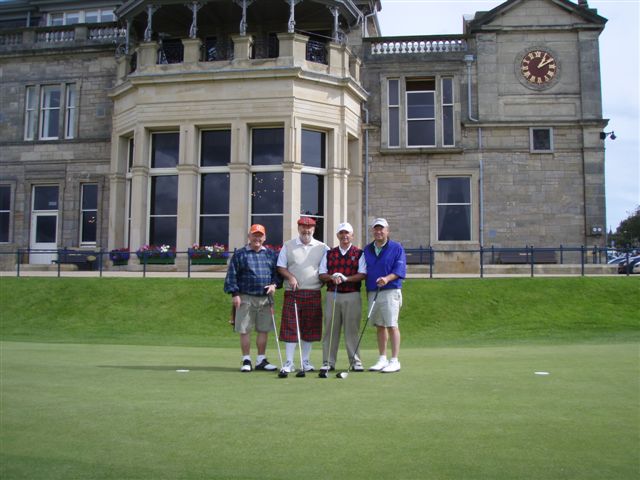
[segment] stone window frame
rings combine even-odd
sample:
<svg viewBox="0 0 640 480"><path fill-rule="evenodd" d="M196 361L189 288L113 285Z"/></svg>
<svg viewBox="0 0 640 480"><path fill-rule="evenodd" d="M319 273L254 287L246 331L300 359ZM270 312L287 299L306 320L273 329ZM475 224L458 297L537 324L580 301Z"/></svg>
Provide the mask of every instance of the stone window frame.
<svg viewBox="0 0 640 480"><path fill-rule="evenodd" d="M461 132L460 113L461 108L459 91L460 85L460 79L458 74L452 71L442 72L435 72L415 72L381 76L380 92L381 118L381 151L410 153L422 150L427 151L450 151L462 148L460 144L462 136ZM408 146L407 119L406 82L407 80L420 78L434 78L436 87L435 92L435 145L417 146ZM444 145L443 112L443 90L442 79L451 79L453 100L452 107L454 144ZM398 104L399 126L399 145L389 145L390 133L389 123L390 109L396 106L389 104L389 82L398 80L400 106Z"/></svg>
<svg viewBox="0 0 640 480"><path fill-rule="evenodd" d="M554 131L553 127L529 127L529 133L530 153L554 153ZM535 131L547 131L549 136L549 148L536 148L536 144Z"/></svg>
<svg viewBox="0 0 640 480"><path fill-rule="evenodd" d="M430 195L429 209L430 227L430 244L433 246L464 246L475 245L479 243L480 215L480 200L479 173L478 169L471 169L440 168L436 169L431 169L428 174ZM470 240L438 240L438 179L443 177L466 177L470 178L471 199Z"/></svg>
<svg viewBox="0 0 640 480"><path fill-rule="evenodd" d="M78 138L81 81L73 82L48 82L40 84L26 84L24 92L24 110L23 137L24 141L51 141L74 140ZM58 126L56 135L47 137L43 135L46 117L44 110L56 111ZM45 108L44 102L47 89L58 89L60 95L59 106L55 108ZM75 91L74 103L71 102L71 91Z"/></svg>

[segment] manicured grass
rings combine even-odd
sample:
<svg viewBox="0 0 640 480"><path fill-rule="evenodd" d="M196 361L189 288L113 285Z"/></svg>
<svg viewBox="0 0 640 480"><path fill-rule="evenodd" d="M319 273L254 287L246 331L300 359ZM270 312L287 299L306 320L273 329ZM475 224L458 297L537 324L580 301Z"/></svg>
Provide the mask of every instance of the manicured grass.
<svg viewBox="0 0 640 480"><path fill-rule="evenodd" d="M262 372L240 374L237 349L213 348L51 344L3 342L1 364L0 479L280 479L284 478L413 479L636 479L638 475L639 388L637 344L575 345L529 345L474 348L413 348L404 350L400 374L352 373L345 379L308 377L279 379L276 375ZM369 349L362 354L368 364L376 357ZM548 376L535 375L535 371L548 371Z"/></svg>
<svg viewBox="0 0 640 480"><path fill-rule="evenodd" d="M237 337L228 324L230 301L219 280L92 278L0 278L0 479L280 479L284 478L343 479L636 479L640 470L640 394L639 335L640 279L632 277L578 278L415 280L406 282L401 320L403 343L401 354L402 370L399 374L351 373L347 379L290 376L286 380L265 372L239 373L240 357ZM366 366L376 361L374 330L369 328L364 337L362 356ZM277 363L277 353L271 336L267 353ZM316 346L311 359L318 366L322 351ZM338 367L346 367L345 353L341 347Z"/></svg>
<svg viewBox="0 0 640 480"><path fill-rule="evenodd" d="M541 342L635 341L639 339L640 277L587 277L574 278L411 280L405 283L401 325L404 346L462 346ZM3 340L235 347L238 339L229 326L230 297L222 293L222 281L202 279L48 278L5 278L0 278L0 336ZM374 335L365 335L364 347L375 347ZM280 309L282 291L276 296L276 312Z"/></svg>

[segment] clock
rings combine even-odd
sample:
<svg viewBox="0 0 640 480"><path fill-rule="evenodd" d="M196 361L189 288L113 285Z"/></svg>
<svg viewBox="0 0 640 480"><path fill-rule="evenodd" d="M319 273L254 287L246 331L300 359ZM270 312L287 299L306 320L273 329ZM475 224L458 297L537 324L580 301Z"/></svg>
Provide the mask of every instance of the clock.
<svg viewBox="0 0 640 480"><path fill-rule="evenodd" d="M548 51L543 49L534 49L525 53L521 60L519 68L521 76L528 86L537 87L546 87L558 76L558 67L554 55Z"/></svg>

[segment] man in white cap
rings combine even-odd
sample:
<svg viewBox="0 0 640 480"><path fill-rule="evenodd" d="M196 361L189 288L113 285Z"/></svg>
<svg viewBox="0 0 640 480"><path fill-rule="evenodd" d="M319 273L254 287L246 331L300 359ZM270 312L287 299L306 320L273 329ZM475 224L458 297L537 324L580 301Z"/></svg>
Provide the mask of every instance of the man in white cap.
<svg viewBox="0 0 640 480"><path fill-rule="evenodd" d="M322 370L326 371L335 369L341 329L344 329L344 336L349 365L353 371L363 371L364 369L357 350L358 334L361 318L362 303L361 298L361 284L366 275L366 265L362 250L352 244L354 236L352 225L347 222L340 224L335 231L340 244L327 252L319 265L320 280L327 284L327 288L323 342L323 363Z"/></svg>
<svg viewBox="0 0 640 480"><path fill-rule="evenodd" d="M406 275L406 254L401 244L389 239L389 224L385 218L377 218L371 224L374 241L364 248L364 252L367 268L366 286L369 304L371 304L377 292L376 304L370 316L372 323L376 326L379 352L379 361L368 369L371 371L390 373L400 371L401 366L398 358L400 346L400 331L398 326L399 312L402 305L402 282ZM391 344L392 358L387 360L387 341Z"/></svg>

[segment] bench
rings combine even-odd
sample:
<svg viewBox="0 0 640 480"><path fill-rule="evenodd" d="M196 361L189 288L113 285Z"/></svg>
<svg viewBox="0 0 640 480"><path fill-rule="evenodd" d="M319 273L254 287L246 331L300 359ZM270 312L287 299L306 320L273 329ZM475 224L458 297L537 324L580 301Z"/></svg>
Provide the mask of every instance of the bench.
<svg viewBox="0 0 640 480"><path fill-rule="evenodd" d="M93 251L77 250L63 250L58 252L58 258L51 262L55 264L73 264L77 266L79 270L92 270L97 260L97 252Z"/></svg>
<svg viewBox="0 0 640 480"><path fill-rule="evenodd" d="M427 265L431 264L431 251L426 249L405 249L406 257L407 264L420 265Z"/></svg>
<svg viewBox="0 0 640 480"><path fill-rule="evenodd" d="M531 252L526 250L521 251L508 251L499 252L497 258L496 263L501 264L531 264ZM554 251L542 250L534 250L533 255L533 264L553 264L557 263L556 254Z"/></svg>

